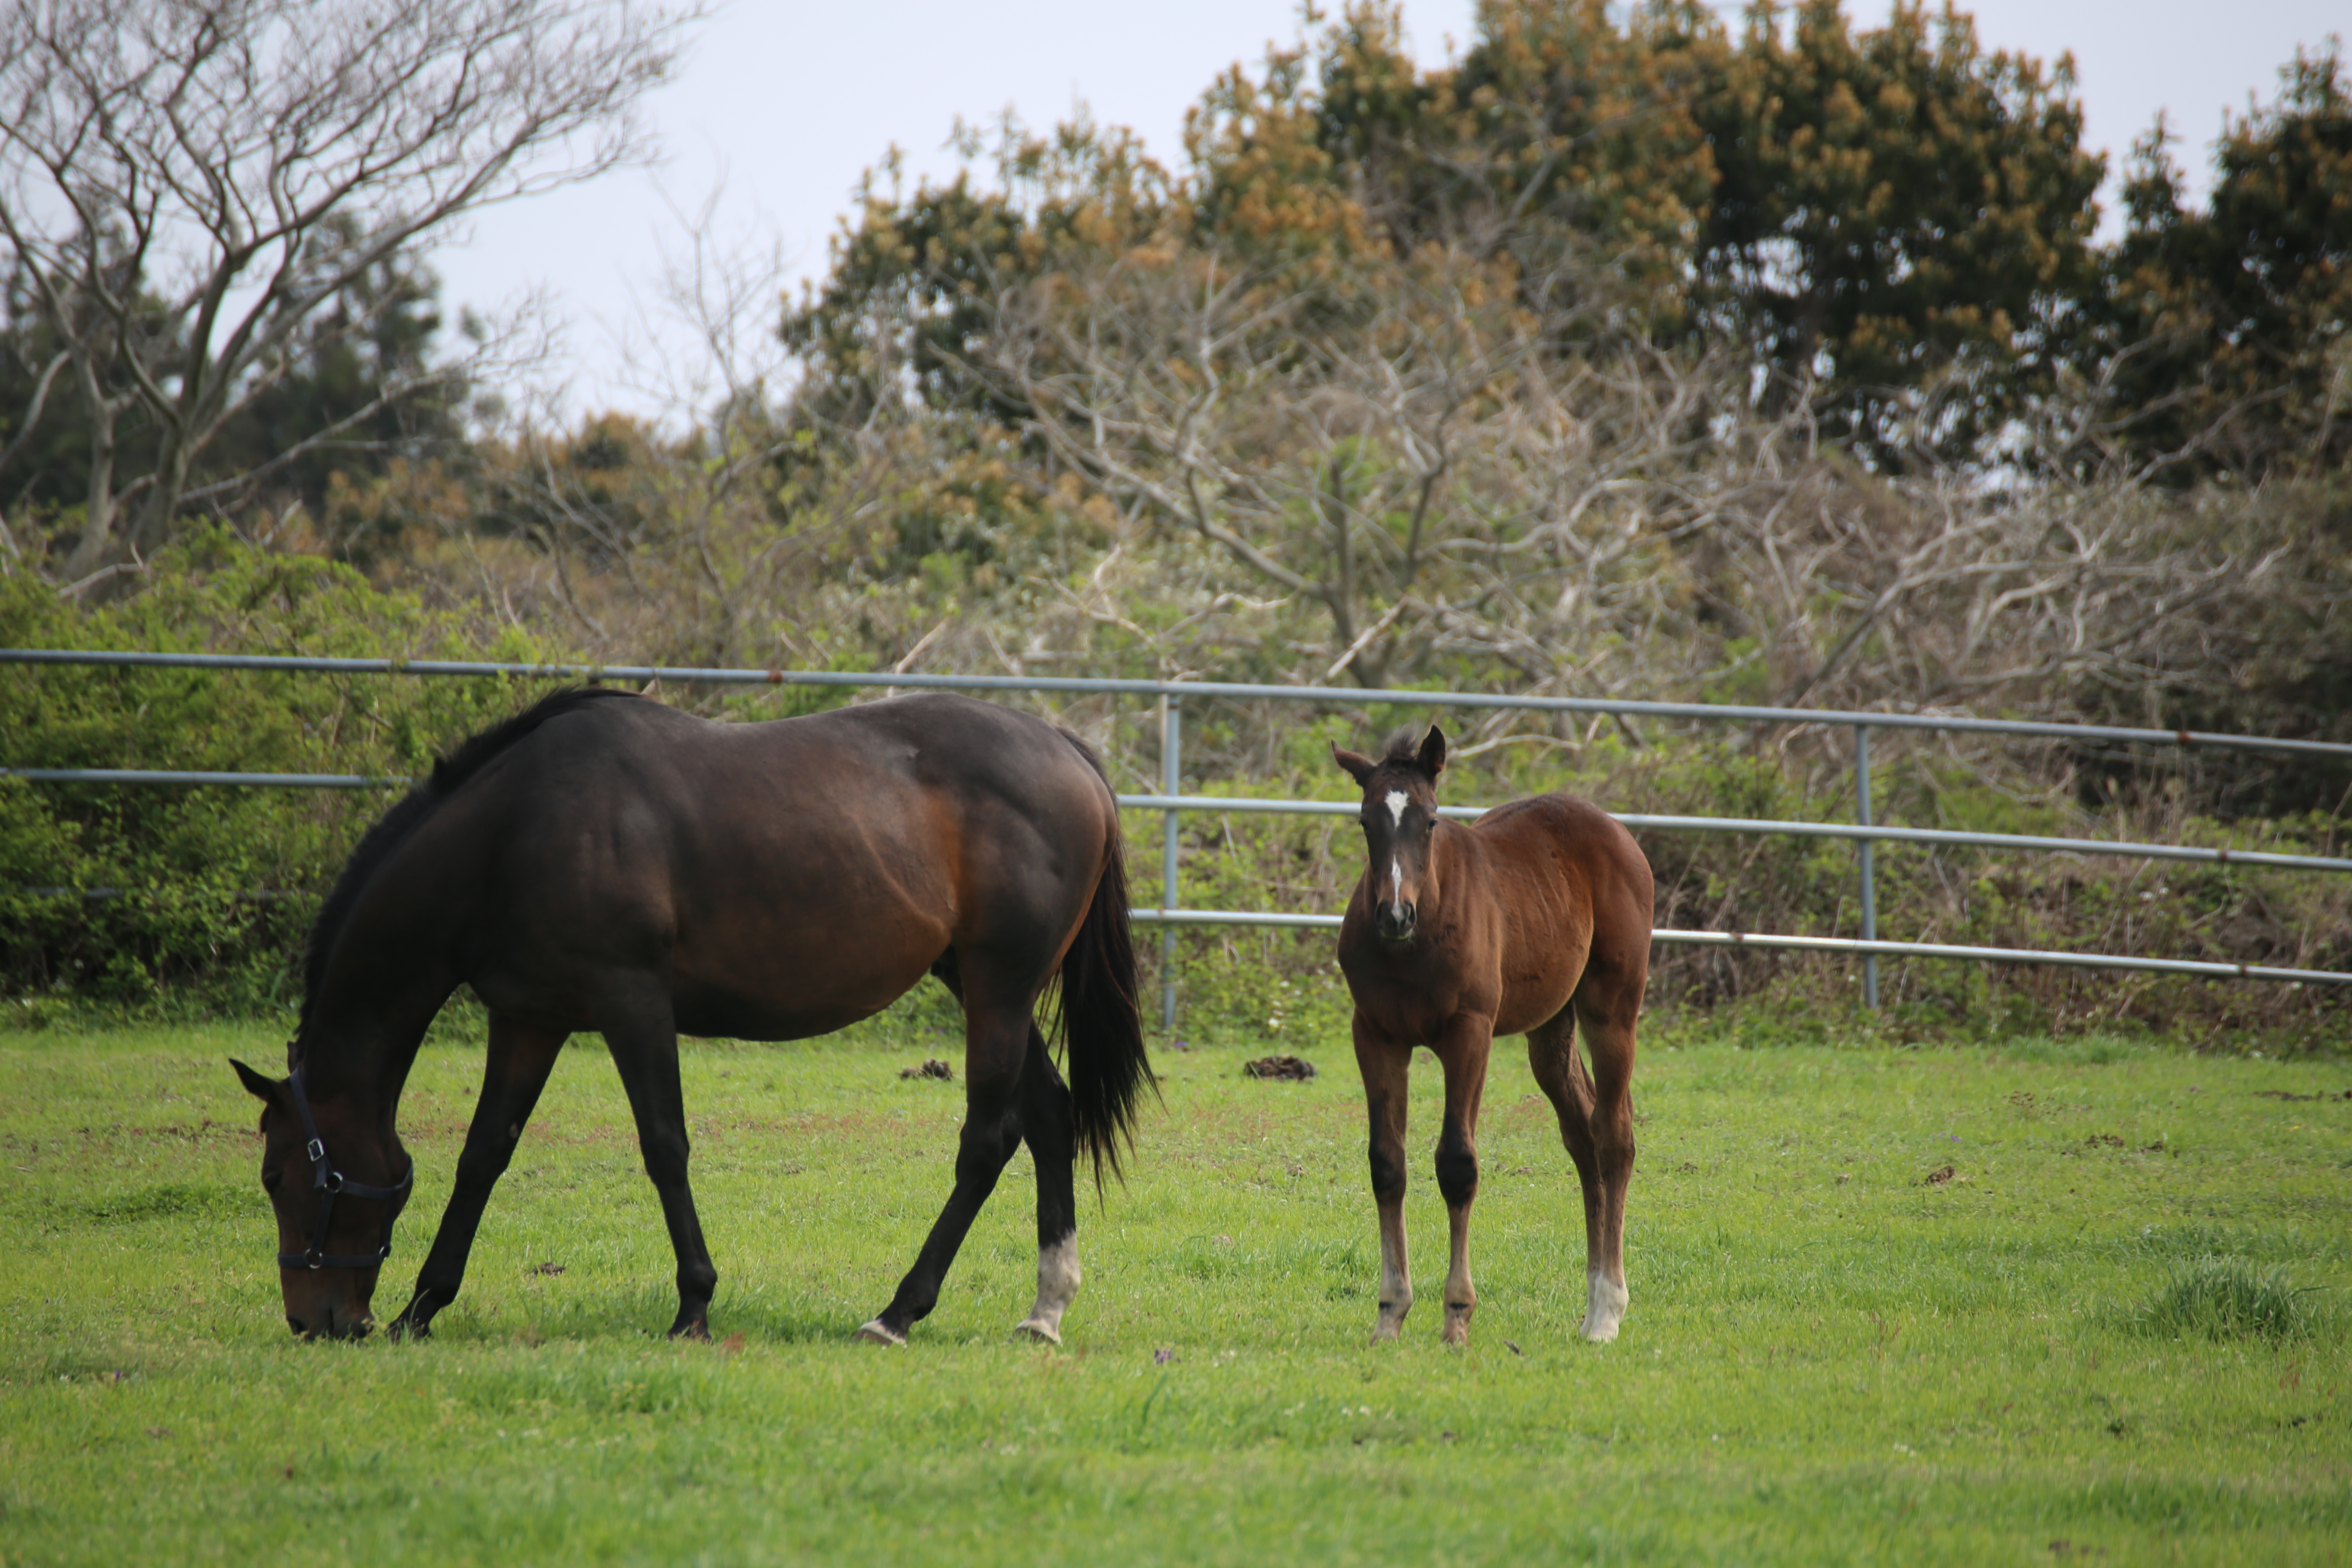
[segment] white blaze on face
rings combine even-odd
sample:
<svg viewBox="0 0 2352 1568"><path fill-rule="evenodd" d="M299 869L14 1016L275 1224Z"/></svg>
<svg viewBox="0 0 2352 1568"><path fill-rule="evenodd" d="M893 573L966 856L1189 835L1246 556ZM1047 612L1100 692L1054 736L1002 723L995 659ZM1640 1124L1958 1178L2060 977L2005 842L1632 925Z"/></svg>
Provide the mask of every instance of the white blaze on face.
<svg viewBox="0 0 2352 1568"><path fill-rule="evenodd" d="M1391 812L1394 825L1401 827L1402 816L1409 802L1407 793L1401 791L1389 791L1385 796L1385 801Z"/></svg>
<svg viewBox="0 0 2352 1568"><path fill-rule="evenodd" d="M1391 858L1392 889L1391 904L1402 904L1402 878L1401 860Z"/></svg>

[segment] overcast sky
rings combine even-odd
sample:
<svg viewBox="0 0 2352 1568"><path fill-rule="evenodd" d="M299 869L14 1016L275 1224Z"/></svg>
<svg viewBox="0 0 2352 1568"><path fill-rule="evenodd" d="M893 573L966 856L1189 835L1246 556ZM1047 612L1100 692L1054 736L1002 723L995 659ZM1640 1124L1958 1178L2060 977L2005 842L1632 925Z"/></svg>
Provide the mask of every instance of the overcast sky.
<svg viewBox="0 0 2352 1568"><path fill-rule="evenodd" d="M1164 162L1180 157L1181 116L1220 69L1296 36L1297 6L1286 0L1192 0L1183 6L1106 4L1104 0L999 0L984 5L897 0L814 5L795 0L736 0L698 31L677 79L648 101L665 152L657 169L628 171L480 216L466 243L435 252L448 305L494 306L536 289L567 325L551 373L571 411L656 406L620 362L623 341L668 330L646 314L666 255L683 256L684 225L718 192L711 230L722 245L763 240L778 248L793 279L816 274L861 174L895 143L916 172L945 173L955 162L943 146L957 117L984 121L1009 109L1040 128L1086 104L1097 121L1133 127ZM2073 52L2092 146L2109 152L2111 171L2160 109L2168 111L2194 176L2226 110L2274 93L2278 69L2295 50L2347 26L2343 0L1979 0L1972 7L1984 43L2047 58ZM1471 0L1405 0L1409 44L1423 63L1440 63L1469 40ZM1885 0L1859 0L1851 12L1868 24L1884 18Z"/></svg>

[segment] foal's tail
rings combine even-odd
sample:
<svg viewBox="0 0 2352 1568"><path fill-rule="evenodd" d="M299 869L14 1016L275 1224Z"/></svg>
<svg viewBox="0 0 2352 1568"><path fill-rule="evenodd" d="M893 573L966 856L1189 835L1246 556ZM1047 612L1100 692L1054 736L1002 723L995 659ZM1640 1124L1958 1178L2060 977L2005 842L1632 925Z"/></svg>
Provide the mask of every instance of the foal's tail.
<svg viewBox="0 0 2352 1568"><path fill-rule="evenodd" d="M1114 816L1107 863L1095 889L1091 904L1062 963L1056 1032L1066 1038L1076 1142L1094 1160L1098 1190L1106 1169L1119 1175L1121 1143L1131 1147L1136 1106L1143 1089L1159 1089L1147 1056L1138 1003L1136 961L1131 937L1123 838Z"/></svg>

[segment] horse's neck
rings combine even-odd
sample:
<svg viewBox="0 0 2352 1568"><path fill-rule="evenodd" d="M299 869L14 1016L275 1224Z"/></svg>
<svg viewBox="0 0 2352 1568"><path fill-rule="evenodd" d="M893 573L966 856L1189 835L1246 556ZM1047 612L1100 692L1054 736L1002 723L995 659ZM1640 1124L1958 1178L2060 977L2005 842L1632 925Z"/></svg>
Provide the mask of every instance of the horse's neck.
<svg viewBox="0 0 2352 1568"><path fill-rule="evenodd" d="M1442 821L1432 837L1425 876L1416 906L1423 916L1433 920L1450 904L1458 907L1466 890L1466 879L1475 848L1467 840L1468 829Z"/></svg>
<svg viewBox="0 0 2352 1568"><path fill-rule="evenodd" d="M323 1101L351 1095L353 1114L389 1126L423 1039L447 993L433 995L411 983L404 994L377 994L373 989L330 982L318 999L301 1032L300 1055L306 1087L313 1098Z"/></svg>
<svg viewBox="0 0 2352 1568"><path fill-rule="evenodd" d="M472 890L446 869L421 879L406 857L411 842L377 873L362 902L351 911L336 936L337 947L307 1008L301 1040L306 1082L319 1099L353 1094L355 1112L389 1122L427 1029L460 981L447 952L447 924Z"/></svg>

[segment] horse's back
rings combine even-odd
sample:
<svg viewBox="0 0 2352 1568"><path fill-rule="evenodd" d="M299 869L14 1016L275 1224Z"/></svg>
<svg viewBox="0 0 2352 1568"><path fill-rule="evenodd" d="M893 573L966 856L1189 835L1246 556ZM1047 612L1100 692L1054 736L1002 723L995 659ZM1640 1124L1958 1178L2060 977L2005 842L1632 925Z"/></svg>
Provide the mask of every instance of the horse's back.
<svg viewBox="0 0 2352 1568"><path fill-rule="evenodd" d="M1510 802L1485 813L1469 826L1480 847L1485 895L1496 904L1504 996L1496 1033L1517 1033L1552 1017L1591 973L1625 975L1638 986L1646 971L1654 889L1648 862L1626 828L1594 802L1555 791Z"/></svg>
<svg viewBox="0 0 2352 1568"><path fill-rule="evenodd" d="M950 947L1014 927L1018 942L1058 942L1080 919L1117 817L1108 789L1073 742L1039 720L966 699L926 694L763 723L716 724L651 701L602 703L551 721L453 800L452 830L469 834L491 853L475 943L488 982L547 1007L583 973L658 969L672 988L681 1026L696 1033L782 1038L828 1031L887 1006Z"/></svg>

